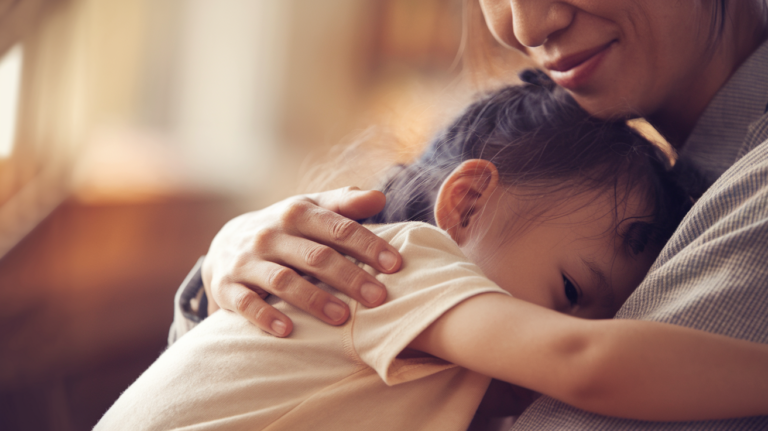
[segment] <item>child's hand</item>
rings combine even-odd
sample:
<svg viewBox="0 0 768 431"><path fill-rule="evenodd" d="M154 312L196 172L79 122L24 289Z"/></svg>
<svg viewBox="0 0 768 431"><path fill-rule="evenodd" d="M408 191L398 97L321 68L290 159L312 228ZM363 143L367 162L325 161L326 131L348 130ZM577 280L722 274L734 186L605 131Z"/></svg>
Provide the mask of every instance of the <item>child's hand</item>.
<svg viewBox="0 0 768 431"><path fill-rule="evenodd" d="M383 272L389 273L397 271L401 264L401 257L395 249L352 219L360 219L376 214L384 207L385 199L382 193L375 191L361 191L356 188L345 188L332 191L289 198L264 209L239 216L226 224L214 239L202 268L203 281L209 301L209 315L220 307L239 313L261 329L278 336L287 336L292 330L292 320L263 301L268 294L273 294L329 324L337 325L345 322L349 315L349 310L345 303L307 281L300 274L311 275L368 306L377 306L386 300L386 288L371 275L341 255L347 254Z"/></svg>

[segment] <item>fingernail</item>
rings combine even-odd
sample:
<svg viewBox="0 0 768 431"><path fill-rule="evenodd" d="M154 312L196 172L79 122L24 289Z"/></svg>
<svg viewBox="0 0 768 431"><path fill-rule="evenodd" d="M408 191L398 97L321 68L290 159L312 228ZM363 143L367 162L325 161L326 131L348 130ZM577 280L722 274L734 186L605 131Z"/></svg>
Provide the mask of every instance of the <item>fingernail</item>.
<svg viewBox="0 0 768 431"><path fill-rule="evenodd" d="M273 320L271 324L271 328L276 335L280 335L281 336L285 334L287 327L285 323L280 320L275 319L277 320Z"/></svg>
<svg viewBox="0 0 768 431"><path fill-rule="evenodd" d="M335 322L340 320L344 317L345 311L342 306L335 302L330 301L326 303L323 309L324 314L328 317Z"/></svg>
<svg viewBox="0 0 768 431"><path fill-rule="evenodd" d="M387 250L383 250L379 255L378 260L381 266L386 270L392 270L394 267L397 261L395 254Z"/></svg>
<svg viewBox="0 0 768 431"><path fill-rule="evenodd" d="M365 283L361 288L361 295L368 303L372 304L377 302L381 298L383 291L383 289L377 285L372 283Z"/></svg>

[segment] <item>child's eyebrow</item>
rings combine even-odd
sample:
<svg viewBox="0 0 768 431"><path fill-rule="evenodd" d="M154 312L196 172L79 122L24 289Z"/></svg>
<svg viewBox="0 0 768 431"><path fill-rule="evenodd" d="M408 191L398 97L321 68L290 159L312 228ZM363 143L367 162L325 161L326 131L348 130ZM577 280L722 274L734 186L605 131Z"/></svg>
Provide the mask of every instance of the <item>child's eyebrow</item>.
<svg viewBox="0 0 768 431"><path fill-rule="evenodd" d="M604 271L594 262L586 259L582 259L583 262L589 270L591 274L591 282L596 288L599 297L598 299L602 306L607 308L611 308L614 306L615 298L614 292L609 283Z"/></svg>

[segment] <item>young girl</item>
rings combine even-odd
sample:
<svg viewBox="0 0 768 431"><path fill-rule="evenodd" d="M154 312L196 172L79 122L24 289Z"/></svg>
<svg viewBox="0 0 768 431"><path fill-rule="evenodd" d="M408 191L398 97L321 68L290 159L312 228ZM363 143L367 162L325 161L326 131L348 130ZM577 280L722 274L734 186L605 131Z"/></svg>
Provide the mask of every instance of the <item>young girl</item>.
<svg viewBox="0 0 768 431"><path fill-rule="evenodd" d="M369 226L403 255L404 267L394 275L376 274L389 288L387 303L371 310L334 291L353 311L347 324L332 328L274 297L269 300L296 323L291 337L279 338L266 334L236 314L218 311L169 348L120 398L95 429L293 429L466 429L492 377L547 394L584 409L603 414L650 420L690 420L768 414L768 347L669 325L643 321L587 320L576 317L609 318L636 287L690 203L667 174L660 152L624 124L594 121L548 82L533 72L527 85L503 89L474 104L430 146L418 161L395 175L387 184L388 206L379 222L394 218L427 221Z"/></svg>

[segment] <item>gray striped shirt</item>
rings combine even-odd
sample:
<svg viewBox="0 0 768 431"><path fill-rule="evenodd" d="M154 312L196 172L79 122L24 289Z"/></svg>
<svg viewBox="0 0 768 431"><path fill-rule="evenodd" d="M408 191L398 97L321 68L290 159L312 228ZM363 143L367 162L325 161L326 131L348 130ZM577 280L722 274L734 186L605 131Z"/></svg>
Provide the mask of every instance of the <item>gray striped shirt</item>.
<svg viewBox="0 0 768 431"><path fill-rule="evenodd" d="M761 343L768 343L768 113L768 43L765 43L745 62L713 99L680 153L681 161L695 167L709 187L684 220L651 269L647 277L618 313L617 318L650 320L676 324ZM547 397L541 397L513 425L514 430L768 430L768 416L720 421L673 423L635 421L606 417L582 411Z"/></svg>

